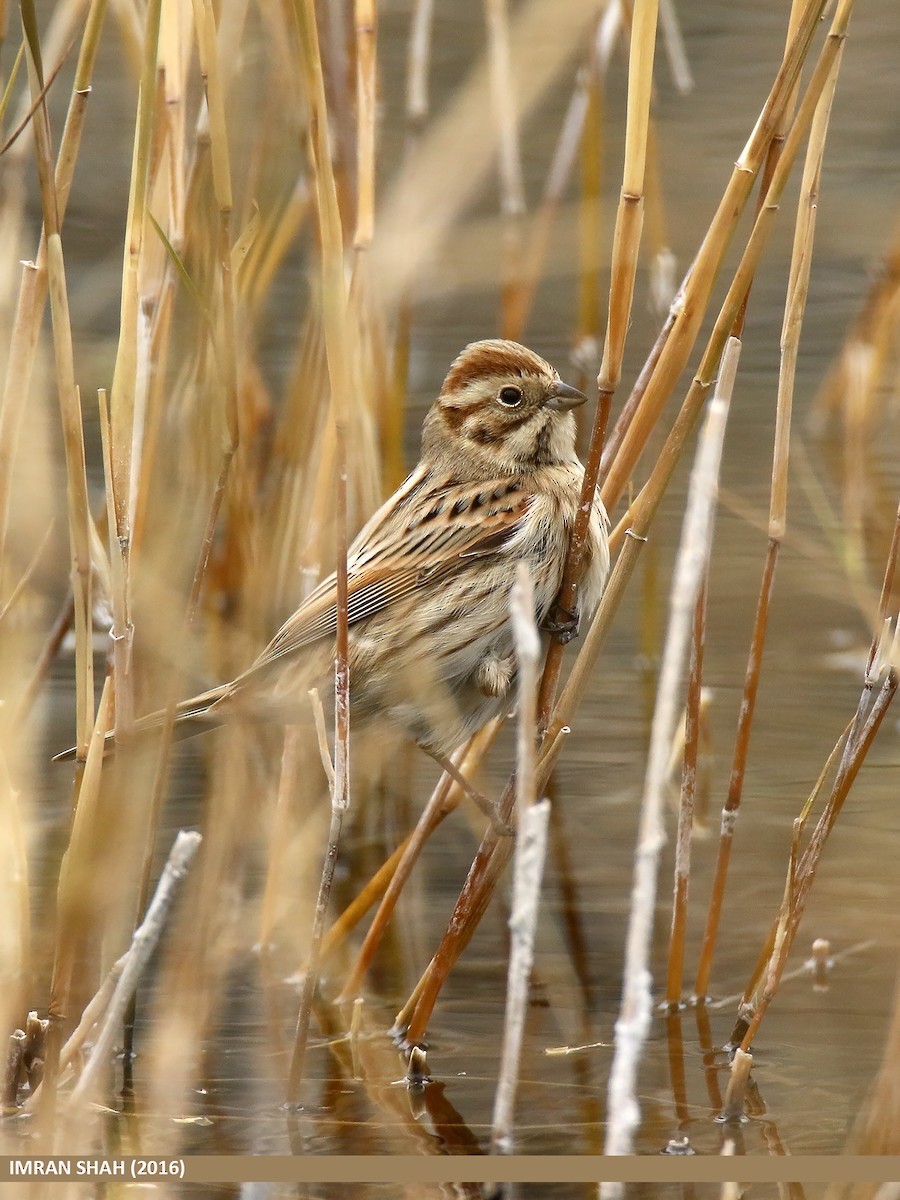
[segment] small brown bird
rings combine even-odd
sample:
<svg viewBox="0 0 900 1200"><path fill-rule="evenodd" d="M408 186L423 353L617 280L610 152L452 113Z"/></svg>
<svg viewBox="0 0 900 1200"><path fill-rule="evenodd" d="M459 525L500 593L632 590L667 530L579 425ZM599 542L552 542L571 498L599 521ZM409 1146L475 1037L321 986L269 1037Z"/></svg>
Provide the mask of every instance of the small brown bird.
<svg viewBox="0 0 900 1200"><path fill-rule="evenodd" d="M538 355L511 341L488 340L472 343L456 358L424 423L420 461L409 477L364 526L348 552L349 659L352 726L382 718L401 728L433 756L444 760L461 742L512 702L516 668L508 601L518 561L526 561L532 574L537 624L549 628L580 497L584 469L575 452L575 422L570 410L587 400ZM243 714L283 721L297 720L307 704L307 690L333 673L337 616L335 575L325 579L286 622L253 664L234 680L177 705L178 736L189 736ZM596 608L609 571L608 523L601 499L594 497L575 621ZM161 725L163 714L153 714L136 722L137 731Z"/></svg>

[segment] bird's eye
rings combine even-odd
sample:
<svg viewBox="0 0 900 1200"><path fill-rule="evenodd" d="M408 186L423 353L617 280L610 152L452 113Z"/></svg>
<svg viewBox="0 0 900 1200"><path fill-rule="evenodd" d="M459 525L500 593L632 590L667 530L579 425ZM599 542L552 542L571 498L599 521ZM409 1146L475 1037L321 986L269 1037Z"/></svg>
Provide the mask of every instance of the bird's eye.
<svg viewBox="0 0 900 1200"><path fill-rule="evenodd" d="M522 403L523 397L521 389L516 386L509 385L501 388L498 394L498 401L503 407L510 408L516 408Z"/></svg>

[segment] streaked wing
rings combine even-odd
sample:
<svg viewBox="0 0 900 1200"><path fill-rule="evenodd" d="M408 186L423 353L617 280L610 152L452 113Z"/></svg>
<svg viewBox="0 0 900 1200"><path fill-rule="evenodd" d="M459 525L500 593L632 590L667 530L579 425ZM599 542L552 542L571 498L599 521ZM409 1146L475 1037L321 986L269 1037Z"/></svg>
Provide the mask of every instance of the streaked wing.
<svg viewBox="0 0 900 1200"><path fill-rule="evenodd" d="M521 481L509 479L489 481L479 485L438 485L421 466L363 528L348 553L348 620L351 627L407 597L426 581L430 584L458 570L467 560L497 554L518 531L532 500L522 488ZM336 636L336 581L333 575L325 579L289 619L241 680L271 667L277 661L323 639Z"/></svg>

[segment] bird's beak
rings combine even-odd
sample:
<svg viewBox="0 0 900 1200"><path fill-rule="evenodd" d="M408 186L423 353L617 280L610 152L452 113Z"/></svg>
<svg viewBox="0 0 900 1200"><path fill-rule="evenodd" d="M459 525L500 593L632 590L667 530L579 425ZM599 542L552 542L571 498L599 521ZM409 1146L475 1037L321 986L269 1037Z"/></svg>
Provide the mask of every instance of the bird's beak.
<svg viewBox="0 0 900 1200"><path fill-rule="evenodd" d="M575 388L560 381L555 381L548 389L548 397L545 402L545 406L555 411L567 411L580 405L587 401L587 396Z"/></svg>

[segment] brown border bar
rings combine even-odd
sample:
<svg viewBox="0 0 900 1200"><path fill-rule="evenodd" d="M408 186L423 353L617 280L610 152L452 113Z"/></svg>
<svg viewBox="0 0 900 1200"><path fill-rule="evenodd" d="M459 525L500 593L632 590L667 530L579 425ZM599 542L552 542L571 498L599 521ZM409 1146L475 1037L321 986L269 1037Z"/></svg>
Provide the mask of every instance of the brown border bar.
<svg viewBox="0 0 900 1200"><path fill-rule="evenodd" d="M147 1182L178 1178L195 1183L210 1182L421 1183L569 1182L720 1183L738 1180L747 1183L815 1183L894 1182L900 1180L900 1156L785 1156L781 1157L671 1156L475 1156L464 1157L424 1156L191 1156L178 1159L105 1159L86 1156L0 1157L0 1182L68 1181L115 1177ZM52 1162L61 1171L67 1163L71 1172L55 1174L31 1173L39 1162L43 1168ZM140 1169L139 1164L165 1163L163 1170ZM87 1175L77 1164L99 1164ZM114 1175L103 1164L124 1164Z"/></svg>

